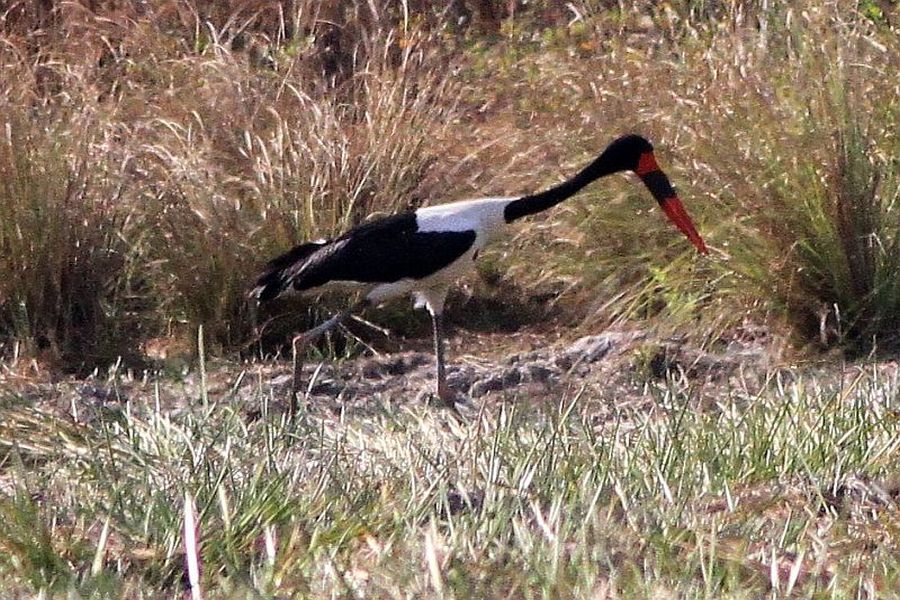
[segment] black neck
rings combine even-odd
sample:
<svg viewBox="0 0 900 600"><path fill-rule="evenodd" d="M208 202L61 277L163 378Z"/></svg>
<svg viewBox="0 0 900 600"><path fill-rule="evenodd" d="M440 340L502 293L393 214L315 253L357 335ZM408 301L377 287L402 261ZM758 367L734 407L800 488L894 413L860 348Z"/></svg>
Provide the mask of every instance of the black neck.
<svg viewBox="0 0 900 600"><path fill-rule="evenodd" d="M571 178L547 190L535 194L522 197L511 202L504 208L504 218L507 224L520 218L546 210L567 199L595 180L621 170L612 166L607 153L603 153L589 165Z"/></svg>

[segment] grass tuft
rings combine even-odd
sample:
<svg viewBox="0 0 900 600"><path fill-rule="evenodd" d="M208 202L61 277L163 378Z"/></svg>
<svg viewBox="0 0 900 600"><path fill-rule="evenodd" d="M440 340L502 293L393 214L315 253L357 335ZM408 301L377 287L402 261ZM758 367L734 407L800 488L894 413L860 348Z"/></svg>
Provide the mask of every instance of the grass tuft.
<svg viewBox="0 0 900 600"><path fill-rule="evenodd" d="M3 103L0 146L0 339L0 343L20 342L26 353L41 354L53 364L79 369L110 364L127 349L121 342L135 325L128 313L130 282L131 249L126 241L139 229L139 220L122 202L122 165L118 161L111 132L106 131L103 119L90 109L79 114L36 107L27 113L7 99L0 98Z"/></svg>
<svg viewBox="0 0 900 600"><path fill-rule="evenodd" d="M897 326L900 322L900 289L896 284L900 271L900 251L896 237L900 216L896 204L897 181L891 167L873 156L875 146L857 116L849 116L835 135L832 163L824 186L811 186L809 199L801 204L788 226L800 234L792 246L784 248L788 258L783 265L781 297L800 333L824 345L839 344L855 353L897 349Z"/></svg>

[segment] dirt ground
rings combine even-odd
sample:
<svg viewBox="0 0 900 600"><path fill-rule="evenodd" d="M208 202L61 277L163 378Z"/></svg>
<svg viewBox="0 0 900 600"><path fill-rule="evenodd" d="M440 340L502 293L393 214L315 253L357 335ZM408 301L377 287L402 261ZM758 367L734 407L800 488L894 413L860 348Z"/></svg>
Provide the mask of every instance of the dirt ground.
<svg viewBox="0 0 900 600"><path fill-rule="evenodd" d="M472 333L457 328L447 342L447 381L467 409L498 402L525 402L557 407L562 399L580 395L583 402L591 402L597 419L604 420L613 410L636 409L652 401L669 379L689 388L699 403L711 402L728 387L759 387L770 376L776 360L767 338L732 341L716 352L704 351L680 339L663 339L638 329L611 329L599 334L568 338L525 330L515 333ZM203 375L196 363L177 372L170 370L136 375L116 373L84 379L8 381L10 390L62 415L97 414L96 408L120 409L125 403L155 405L166 411L177 411L204 401L202 381L206 377L207 401L235 405L251 419L258 418L264 410L279 412L288 407L292 377L290 360L244 361L210 360ZM422 338L408 344L416 349L330 361L308 361L303 365L302 382L305 393L302 410L323 416L360 416L429 401L434 385L434 358L429 339Z"/></svg>

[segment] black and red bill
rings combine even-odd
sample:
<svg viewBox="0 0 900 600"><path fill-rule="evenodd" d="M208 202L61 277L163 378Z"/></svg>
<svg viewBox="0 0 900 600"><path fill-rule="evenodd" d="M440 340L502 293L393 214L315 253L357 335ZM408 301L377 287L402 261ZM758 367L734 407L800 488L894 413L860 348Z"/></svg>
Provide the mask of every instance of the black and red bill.
<svg viewBox="0 0 900 600"><path fill-rule="evenodd" d="M692 221L666 175L659 167L652 152L644 152L639 159L638 164L634 170L657 201L670 220L674 223L702 254L708 254L707 246L697 231Z"/></svg>
<svg viewBox="0 0 900 600"><path fill-rule="evenodd" d="M686 212L680 199L676 196L672 196L659 203L661 207L668 217L684 234L694 245L701 254L708 255L708 249L704 241L697 231L692 221Z"/></svg>

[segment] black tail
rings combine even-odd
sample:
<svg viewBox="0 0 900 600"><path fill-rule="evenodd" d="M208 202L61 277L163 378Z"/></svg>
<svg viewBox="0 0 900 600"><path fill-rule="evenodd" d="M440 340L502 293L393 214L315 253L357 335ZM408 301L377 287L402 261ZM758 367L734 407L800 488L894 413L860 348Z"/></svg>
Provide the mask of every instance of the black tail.
<svg viewBox="0 0 900 600"><path fill-rule="evenodd" d="M282 276L283 272L277 269L272 271L268 271L258 278L256 285L249 295L255 298L260 302L267 302L277 297L285 290L287 282Z"/></svg>
<svg viewBox="0 0 900 600"><path fill-rule="evenodd" d="M257 280L254 288L249 295L256 298L261 302L267 302L277 297L286 290L299 267L307 257L328 243L325 239L319 241L306 243L296 246L287 252L269 261L266 266L266 270Z"/></svg>

